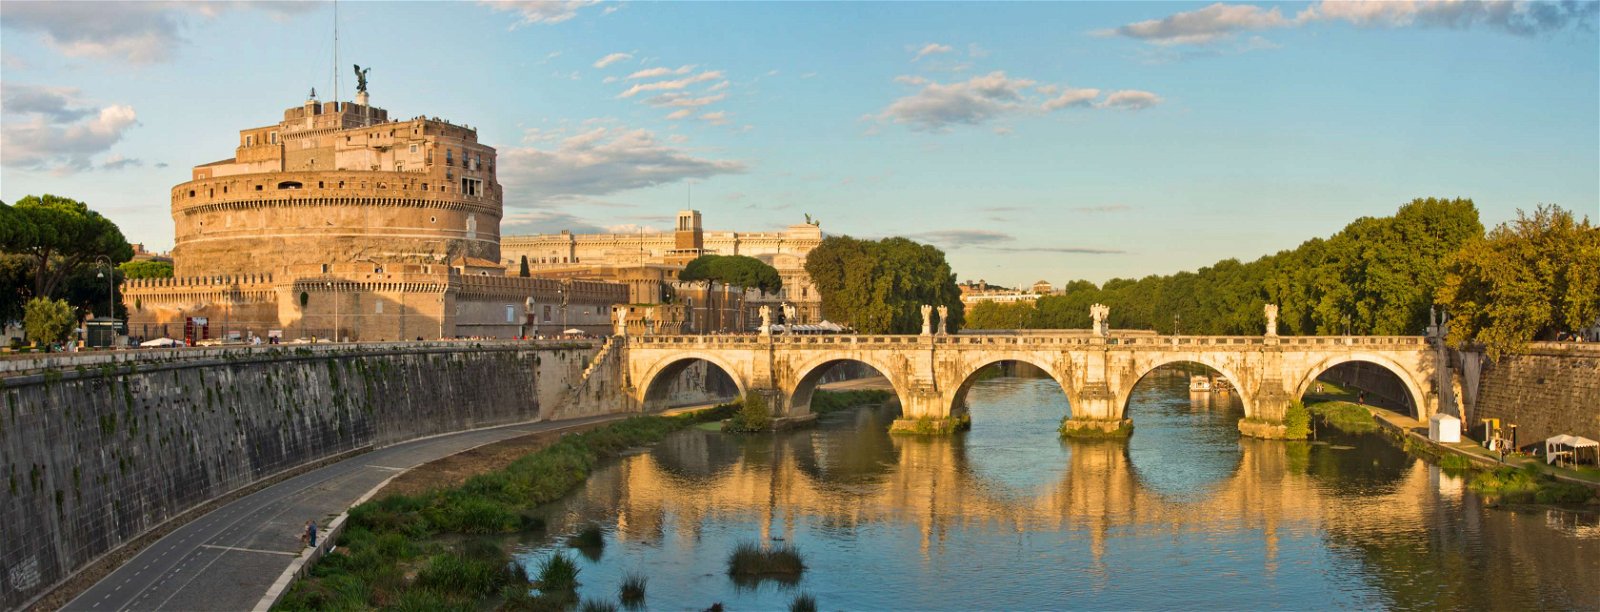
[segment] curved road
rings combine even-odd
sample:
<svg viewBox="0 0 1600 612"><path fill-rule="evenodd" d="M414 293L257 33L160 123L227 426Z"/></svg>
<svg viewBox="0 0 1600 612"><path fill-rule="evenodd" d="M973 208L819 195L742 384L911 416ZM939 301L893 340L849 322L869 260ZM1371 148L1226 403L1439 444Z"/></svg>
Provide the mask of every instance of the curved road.
<svg viewBox="0 0 1600 612"><path fill-rule="evenodd" d="M225 505L169 533L68 603L63 610L251 610L279 577L304 550L298 538L306 520L314 518L323 527L378 484L410 468L479 446L532 433L553 431L621 418L624 414L549 422L523 423L437 436L382 448L284 480Z"/></svg>

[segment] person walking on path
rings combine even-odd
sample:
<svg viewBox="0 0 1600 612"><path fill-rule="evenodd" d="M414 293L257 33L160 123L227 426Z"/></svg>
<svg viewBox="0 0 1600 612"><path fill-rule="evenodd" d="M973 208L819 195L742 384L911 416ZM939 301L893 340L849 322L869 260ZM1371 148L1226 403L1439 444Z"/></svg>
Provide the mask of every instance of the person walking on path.
<svg viewBox="0 0 1600 612"><path fill-rule="evenodd" d="M308 520L301 537L302 542L313 548L317 545L317 527L314 520Z"/></svg>

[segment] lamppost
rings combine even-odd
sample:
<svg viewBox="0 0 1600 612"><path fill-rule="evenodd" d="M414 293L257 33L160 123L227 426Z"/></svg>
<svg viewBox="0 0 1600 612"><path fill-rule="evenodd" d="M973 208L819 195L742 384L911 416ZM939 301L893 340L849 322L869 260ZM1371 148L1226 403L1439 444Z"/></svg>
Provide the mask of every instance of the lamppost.
<svg viewBox="0 0 1600 612"><path fill-rule="evenodd" d="M568 284L568 279L563 279L561 287L558 287L558 295L561 301L561 306L562 334L566 334L567 324L567 314L568 292L566 291Z"/></svg>
<svg viewBox="0 0 1600 612"><path fill-rule="evenodd" d="M114 280L114 274L112 270L111 260L104 255L96 256L96 263L105 267L103 272L97 272L97 278L102 277L107 278L108 288L108 310L107 317L110 321L110 332L114 338L116 328L115 324L114 299L115 301ZM108 347L112 344L108 342Z"/></svg>
<svg viewBox="0 0 1600 612"><path fill-rule="evenodd" d="M1180 315L1175 313L1173 317L1174 327L1174 336L1179 336L1179 329Z"/></svg>

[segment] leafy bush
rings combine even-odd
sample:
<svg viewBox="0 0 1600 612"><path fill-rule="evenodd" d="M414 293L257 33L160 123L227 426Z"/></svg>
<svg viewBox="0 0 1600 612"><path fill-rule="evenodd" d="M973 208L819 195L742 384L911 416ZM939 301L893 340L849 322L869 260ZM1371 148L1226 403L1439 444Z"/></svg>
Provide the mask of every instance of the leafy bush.
<svg viewBox="0 0 1600 612"><path fill-rule="evenodd" d="M1303 403L1299 400L1294 400L1285 408L1284 421L1285 430L1284 438L1290 440L1302 440L1308 438L1310 431L1310 414Z"/></svg>
<svg viewBox="0 0 1600 612"><path fill-rule="evenodd" d="M826 414L849 409L864 405L884 403L895 396L891 390L872 390L824 391L819 390L814 392L810 402L810 412L817 414Z"/></svg>
<svg viewBox="0 0 1600 612"><path fill-rule="evenodd" d="M730 432L758 432L770 429L772 420L770 411L763 397L753 392L747 394L741 399L739 408L725 424L722 430Z"/></svg>

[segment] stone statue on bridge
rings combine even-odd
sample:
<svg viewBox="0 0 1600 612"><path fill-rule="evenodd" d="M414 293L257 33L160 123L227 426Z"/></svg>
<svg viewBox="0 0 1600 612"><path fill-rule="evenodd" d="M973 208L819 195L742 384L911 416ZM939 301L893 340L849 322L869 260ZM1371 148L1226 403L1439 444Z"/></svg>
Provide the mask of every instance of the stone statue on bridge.
<svg viewBox="0 0 1600 612"><path fill-rule="evenodd" d="M798 310L797 306L785 302L782 306L784 315L785 329L787 334L794 325L798 324Z"/></svg>
<svg viewBox="0 0 1600 612"><path fill-rule="evenodd" d="M627 306L620 306L614 308L614 335L623 336L627 335Z"/></svg>
<svg viewBox="0 0 1600 612"><path fill-rule="evenodd" d="M931 324L930 318L934 308L930 305L923 304L925 305L920 306L920 310L922 321L921 335L926 336L932 335Z"/></svg>
<svg viewBox="0 0 1600 612"><path fill-rule="evenodd" d="M1279 309L1276 304L1265 304L1264 309L1266 320L1266 331L1265 335L1269 337L1273 337L1277 336L1277 320Z"/></svg>
<svg viewBox="0 0 1600 612"><path fill-rule="evenodd" d="M941 336L947 335L948 331L947 323L948 311L948 307L945 305L940 305L936 308L939 319L937 334Z"/></svg>
<svg viewBox="0 0 1600 612"><path fill-rule="evenodd" d="M1107 321L1109 314L1109 307L1102 304L1096 303L1090 307L1090 312L1093 323L1093 331L1094 335L1103 337L1108 335L1108 326Z"/></svg>
<svg viewBox="0 0 1600 612"><path fill-rule="evenodd" d="M770 305L762 305L759 309L759 313L761 320L761 324L759 332L761 336L770 336L772 331L772 326L771 322L772 316L772 311Z"/></svg>

